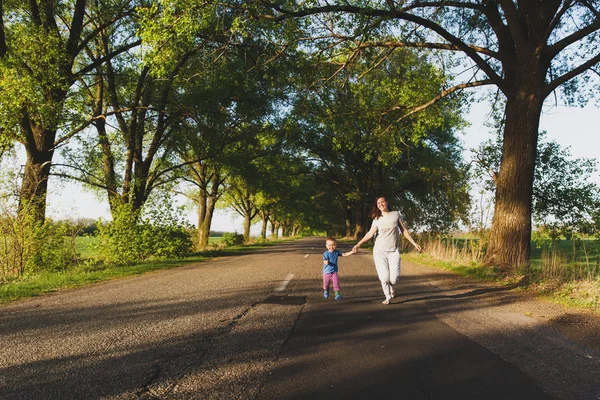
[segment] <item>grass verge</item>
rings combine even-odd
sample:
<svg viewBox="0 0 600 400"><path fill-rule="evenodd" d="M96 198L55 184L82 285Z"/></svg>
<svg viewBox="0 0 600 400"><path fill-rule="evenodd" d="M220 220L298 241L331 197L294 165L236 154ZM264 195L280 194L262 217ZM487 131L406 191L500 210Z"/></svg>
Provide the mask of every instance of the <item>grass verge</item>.
<svg viewBox="0 0 600 400"><path fill-rule="evenodd" d="M56 272L43 272L0 283L0 304L33 297L62 290L80 287L98 282L138 275L154 271L179 267L187 264L200 262L217 257L223 257L244 254L256 249L277 244L283 241L279 240L254 244L245 246L232 247L223 249L216 249L194 253L187 257L181 259L146 262L128 266L111 266L87 264L83 262L68 270Z"/></svg>
<svg viewBox="0 0 600 400"><path fill-rule="evenodd" d="M545 276L539 267L517 272L510 276L497 269L483 266L475 261L468 263L450 260L440 260L426 253L411 253L402 254L404 259L437 268L453 272L461 276L473 278L488 282L511 284L519 282L521 288L541 298L569 307L582 308L600 313L600 277L590 277L584 279L576 279L566 280L563 274L557 277ZM532 258L532 265L536 265L539 261Z"/></svg>

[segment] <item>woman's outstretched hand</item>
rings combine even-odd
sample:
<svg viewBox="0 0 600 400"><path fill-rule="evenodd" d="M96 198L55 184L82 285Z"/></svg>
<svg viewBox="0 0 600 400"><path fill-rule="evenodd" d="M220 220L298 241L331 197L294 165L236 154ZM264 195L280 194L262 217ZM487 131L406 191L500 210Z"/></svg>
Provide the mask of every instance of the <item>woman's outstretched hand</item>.
<svg viewBox="0 0 600 400"><path fill-rule="evenodd" d="M356 245L352 248L352 252L354 253L358 252L359 248L359 247L360 246Z"/></svg>

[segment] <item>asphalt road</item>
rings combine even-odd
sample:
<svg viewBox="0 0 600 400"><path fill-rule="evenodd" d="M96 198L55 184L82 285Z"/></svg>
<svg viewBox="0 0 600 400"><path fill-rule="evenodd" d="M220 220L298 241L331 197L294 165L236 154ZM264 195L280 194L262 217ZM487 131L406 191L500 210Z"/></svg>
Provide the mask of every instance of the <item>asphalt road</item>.
<svg viewBox="0 0 600 400"><path fill-rule="evenodd" d="M450 398L477 399L600 399L599 354L576 345L557 332L511 308L511 288L490 287L452 279L438 271L404 262L402 282L397 286L398 298L389 307L381 304L383 298L369 252L339 259L343 301L322 299L321 278L324 239L304 239L254 252L49 295L0 307L0 399L304 399L327 398L352 399L427 399ZM351 246L340 246L344 252Z"/></svg>

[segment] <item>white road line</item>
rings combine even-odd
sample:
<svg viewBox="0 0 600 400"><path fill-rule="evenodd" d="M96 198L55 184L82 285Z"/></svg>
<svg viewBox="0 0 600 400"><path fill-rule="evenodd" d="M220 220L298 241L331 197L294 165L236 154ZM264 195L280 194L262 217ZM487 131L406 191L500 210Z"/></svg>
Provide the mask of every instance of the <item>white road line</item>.
<svg viewBox="0 0 600 400"><path fill-rule="evenodd" d="M285 279L280 286L273 291L280 292L284 291L289 283L294 277L296 275L292 274L288 274Z"/></svg>

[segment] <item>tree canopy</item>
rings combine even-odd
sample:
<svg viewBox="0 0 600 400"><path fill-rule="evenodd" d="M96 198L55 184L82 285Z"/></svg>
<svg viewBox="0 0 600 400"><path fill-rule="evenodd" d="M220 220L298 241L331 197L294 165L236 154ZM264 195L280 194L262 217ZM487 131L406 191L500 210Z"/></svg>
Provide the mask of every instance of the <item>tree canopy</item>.
<svg viewBox="0 0 600 400"><path fill-rule="evenodd" d="M546 223L551 219L570 221L564 211L570 188L548 183L546 177L591 172L592 165L583 161L569 162L567 154L553 144L539 144L539 120L544 102L553 93L567 104L583 103L598 87L593 70L599 62L600 1L547 0L543 1L480 0L433 2L409 1L252 1L40 0L27 2L3 0L0 9L0 155L15 145L27 153L20 195L21 210L30 206L38 223L44 221L48 177L52 174L79 180L104 191L111 204L130 204L133 210L141 208L154 189L175 182L191 182L197 190L199 241L206 244L212 213L219 203L239 207L248 224L260 218L265 232L268 221L288 233L312 228L354 237L368 229L370 207L377 196L385 195L413 226L437 232L448 231L466 219L470 203L467 171L457 133L463 128L471 97L464 89L494 87L503 106L501 135L494 148L495 206L486 263L513 268L528 262L532 222ZM65 165L57 165L55 150L63 149Z"/></svg>

